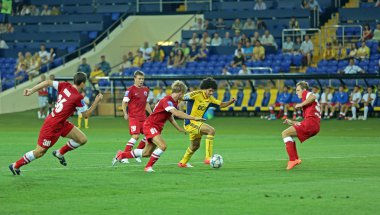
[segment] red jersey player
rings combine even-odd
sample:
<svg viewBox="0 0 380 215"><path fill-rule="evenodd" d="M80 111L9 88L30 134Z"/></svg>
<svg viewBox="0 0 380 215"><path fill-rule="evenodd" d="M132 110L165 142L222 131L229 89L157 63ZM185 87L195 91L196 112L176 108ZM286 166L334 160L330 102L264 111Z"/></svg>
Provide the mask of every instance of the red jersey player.
<svg viewBox="0 0 380 215"><path fill-rule="evenodd" d="M146 118L146 110L150 115L152 112L151 108L147 100L148 100L149 90L147 87L143 86L144 82L144 73L138 70L134 74L134 85L128 88L124 96L122 104L122 107L124 114L125 121L129 119L129 128L131 137L126 146L124 151L127 152L132 150L134 145L139 138L140 134L143 134L143 124ZM142 150L145 146L146 140L145 136L140 142L137 148ZM122 163L128 163L128 159L126 158L121 160ZM141 162L141 158L136 158L136 162ZM114 166L116 162L115 158L112 163Z"/></svg>
<svg viewBox="0 0 380 215"><path fill-rule="evenodd" d="M147 139L148 143L144 149L136 149L131 151L125 152L120 151L115 155L115 160L120 160L125 158L148 157L150 156L150 158L144 170L144 171L149 172L154 172L153 167L154 163L159 159L166 149L166 143L161 136L161 133L165 123L168 119L176 129L181 132L185 132L183 128L177 124L173 116L173 115L179 118L200 121L204 121L204 119L200 117L194 117L187 114L183 112L178 110L178 102L183 96L187 91L187 87L183 82L179 81L175 81L172 85L172 94L166 96L157 103L154 109L152 114L147 118L143 126L143 130L144 134Z"/></svg>
<svg viewBox="0 0 380 215"><path fill-rule="evenodd" d="M287 119L284 122L284 124L292 125L282 132L282 137L285 144L287 152L289 156L288 164L286 169L289 170L293 169L294 167L302 162L299 158L297 153L296 144L293 137L298 137L301 143L315 135L319 132L320 128L320 121L321 115L320 106L314 94L308 91L309 87L307 82L302 81L296 84L296 93L299 98L303 100L301 103L295 105L295 108L302 108L304 115L304 120L301 122L294 121Z"/></svg>
<svg viewBox="0 0 380 215"><path fill-rule="evenodd" d="M87 142L87 138L85 134L67 120L76 110L80 111L84 117L89 117L102 99L102 94L97 95L93 104L89 109L83 101L83 97L79 92L85 87L86 79L86 74L79 72L74 75L74 85L67 82L62 82L47 80L42 82L30 89L26 89L24 92L24 96L29 96L41 89L51 86L58 90L58 99L54 109L44 122L41 128L36 149L28 152L22 157L14 163L9 166L10 171L15 175L20 175L20 167L25 165L36 159L42 157L47 151L51 147L56 143L60 136L69 138L68 143L58 150L53 151L53 156L57 158L62 165L66 166L67 164L64 155L67 152L75 149Z"/></svg>

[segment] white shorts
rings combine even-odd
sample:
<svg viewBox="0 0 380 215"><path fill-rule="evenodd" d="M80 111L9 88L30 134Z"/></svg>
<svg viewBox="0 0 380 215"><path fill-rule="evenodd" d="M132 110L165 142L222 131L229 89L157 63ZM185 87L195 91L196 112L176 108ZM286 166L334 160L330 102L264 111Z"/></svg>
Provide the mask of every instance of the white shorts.
<svg viewBox="0 0 380 215"><path fill-rule="evenodd" d="M38 97L39 103L39 107L42 108L47 106L48 104L48 97L46 96L40 96Z"/></svg>

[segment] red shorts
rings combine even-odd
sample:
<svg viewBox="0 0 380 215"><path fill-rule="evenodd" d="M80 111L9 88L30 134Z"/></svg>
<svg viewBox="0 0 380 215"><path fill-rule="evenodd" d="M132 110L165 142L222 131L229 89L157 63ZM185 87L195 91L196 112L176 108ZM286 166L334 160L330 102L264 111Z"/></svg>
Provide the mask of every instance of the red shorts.
<svg viewBox="0 0 380 215"><path fill-rule="evenodd" d="M74 125L68 121L65 121L62 125L55 129L51 127L51 126L44 123L44 124L41 129L40 132L38 140L38 145L44 148L49 148L51 147L56 143L60 136L64 137L73 129Z"/></svg>
<svg viewBox="0 0 380 215"><path fill-rule="evenodd" d="M130 118L129 123L130 135L139 134L143 134L143 127L144 121L131 119Z"/></svg>
<svg viewBox="0 0 380 215"><path fill-rule="evenodd" d="M316 135L320 130L320 123L314 120L308 119L304 119L299 126L295 125L293 125L297 133L297 136L300 141L303 142L308 139Z"/></svg>
<svg viewBox="0 0 380 215"><path fill-rule="evenodd" d="M162 128L160 128L156 126L152 125L144 124L143 129L143 134L144 134L146 138L149 143L152 143L152 139L156 136L161 134Z"/></svg>

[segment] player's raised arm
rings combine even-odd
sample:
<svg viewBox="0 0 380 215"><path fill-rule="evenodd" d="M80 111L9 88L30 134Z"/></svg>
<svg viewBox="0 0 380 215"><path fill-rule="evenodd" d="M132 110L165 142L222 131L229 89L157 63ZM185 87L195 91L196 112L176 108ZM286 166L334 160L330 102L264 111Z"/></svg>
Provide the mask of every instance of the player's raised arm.
<svg viewBox="0 0 380 215"><path fill-rule="evenodd" d="M312 103L316 100L316 96L314 94L310 93L309 96L307 96L306 100L301 103L297 104L296 104L295 108L303 108L301 107L306 106Z"/></svg>
<svg viewBox="0 0 380 215"><path fill-rule="evenodd" d="M220 104L220 108L228 107L229 106L234 103L235 103L236 99L234 98L233 98L229 101L225 102L221 102Z"/></svg>
<svg viewBox="0 0 380 215"><path fill-rule="evenodd" d="M53 81L51 80L46 80L42 82L33 87L34 88L29 89L25 89L24 92L24 96L29 96L41 89L44 88L51 86L53 86Z"/></svg>
<svg viewBox="0 0 380 215"><path fill-rule="evenodd" d="M99 91L99 93L96 97L93 103L90 108L83 112L82 111L82 116L85 118L89 118L94 110L95 110L98 105L102 99L103 97L103 96Z"/></svg>
<svg viewBox="0 0 380 215"><path fill-rule="evenodd" d="M194 117L187 114L174 108L173 107L170 111L173 115L177 117L182 119L186 119L198 121L205 121L206 119L199 117Z"/></svg>

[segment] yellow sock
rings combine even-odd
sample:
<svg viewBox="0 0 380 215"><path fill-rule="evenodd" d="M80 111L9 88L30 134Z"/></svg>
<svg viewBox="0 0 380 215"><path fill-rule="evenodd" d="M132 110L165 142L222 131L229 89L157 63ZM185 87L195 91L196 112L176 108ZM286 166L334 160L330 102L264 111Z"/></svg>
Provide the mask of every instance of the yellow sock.
<svg viewBox="0 0 380 215"><path fill-rule="evenodd" d="M212 154L213 150L213 146L214 136L212 135L207 135L206 138L206 154L205 159L207 160L211 159Z"/></svg>
<svg viewBox="0 0 380 215"><path fill-rule="evenodd" d="M78 128L82 127L81 126L82 116L78 116Z"/></svg>
<svg viewBox="0 0 380 215"><path fill-rule="evenodd" d="M180 162L180 163L184 164L188 163L188 162L191 158L194 153L190 148L191 147L188 147L183 157Z"/></svg>
<svg viewBox="0 0 380 215"><path fill-rule="evenodd" d="M85 123L85 128L88 128L88 118L86 118L84 119Z"/></svg>

